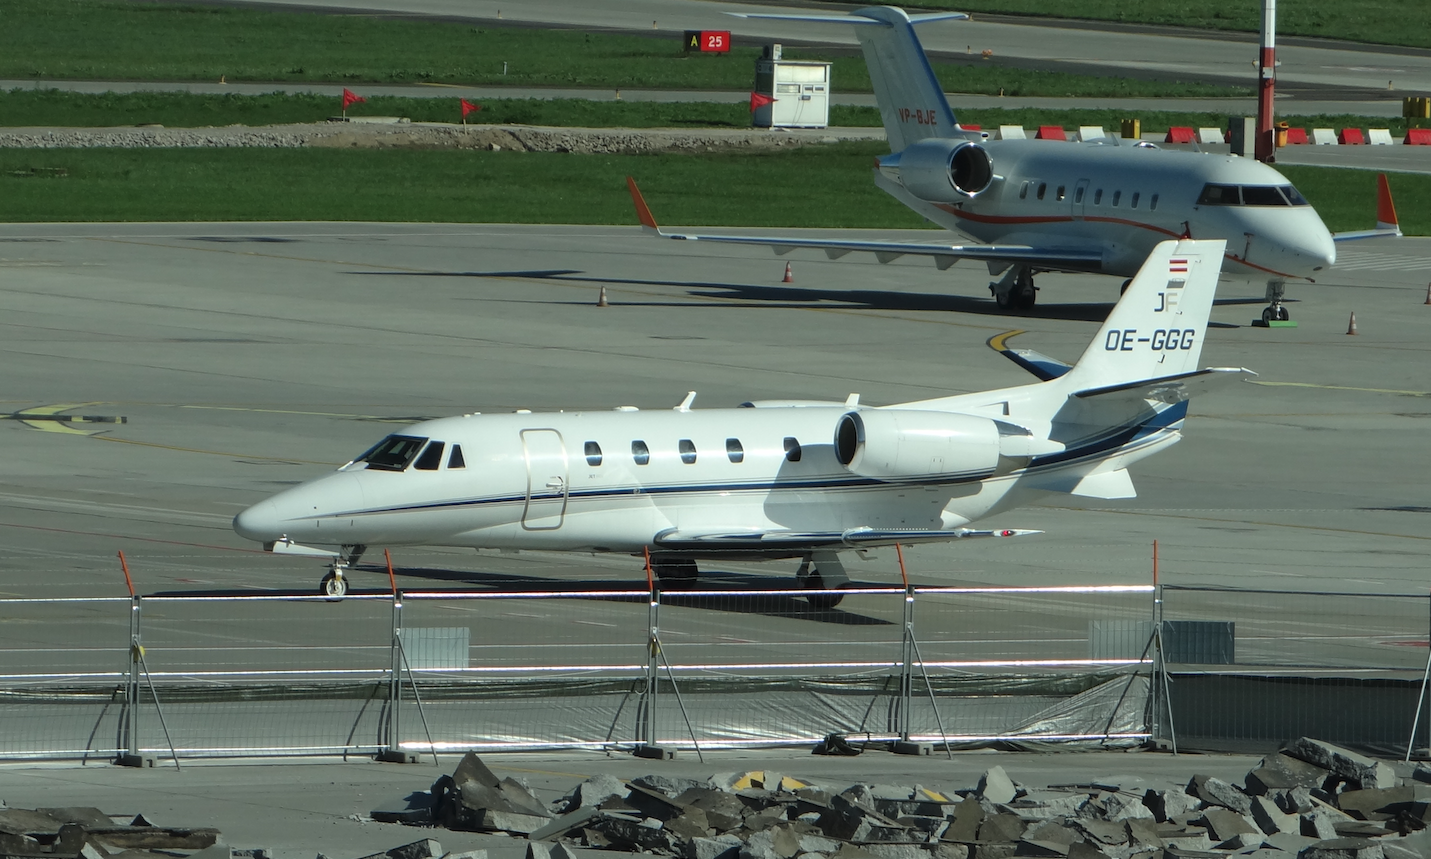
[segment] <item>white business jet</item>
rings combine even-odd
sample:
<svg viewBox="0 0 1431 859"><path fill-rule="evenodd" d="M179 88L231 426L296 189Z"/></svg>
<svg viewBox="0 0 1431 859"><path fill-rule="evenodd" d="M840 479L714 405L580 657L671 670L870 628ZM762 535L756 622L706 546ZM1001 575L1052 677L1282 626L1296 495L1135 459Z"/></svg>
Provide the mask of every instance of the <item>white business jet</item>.
<svg viewBox="0 0 1431 859"><path fill-rule="evenodd" d="M967 16L957 12L910 16L896 7L863 8L848 15L744 14L740 17L853 24L861 43L892 154L879 158L873 174L877 185L929 221L985 244L912 243L662 232L633 183L629 185L643 228L667 238L772 246L781 255L799 248L821 248L832 260L855 251L873 252L882 264L906 255L931 256L942 271L961 259L986 263L991 275L1004 275L989 286L999 308L1027 310L1035 305L1034 275L1040 272L1094 272L1130 278L1157 244L1170 238L1226 239L1224 274L1267 284L1264 321L1289 318L1282 301L1287 281L1309 280L1336 262L1336 241L1400 235L1384 176L1380 179L1377 229L1334 236L1291 182L1270 166L1249 158L1161 149L1150 143L1104 138L1076 143L1036 140L989 140L987 134L958 125L912 25Z"/></svg>
<svg viewBox="0 0 1431 859"><path fill-rule="evenodd" d="M1220 240L1182 240L1158 244L1080 360L1071 367L1030 351L1003 350L1041 383L881 407L865 406L854 393L846 402L755 402L739 408L693 410L694 392L673 410L463 415L419 423L390 436L334 472L256 503L233 520L236 533L276 551L314 554L318 545L338 547L320 591L336 598L347 592L345 570L367 546L409 545L649 554L656 574L666 581L694 578L702 558L800 559L799 580L814 591L848 584L839 551L917 542L1024 535L1031 531L971 529L970 524L1054 492L1101 498L1135 497L1127 466L1178 442L1190 394L1215 381L1242 377L1246 369L1197 369L1226 243ZM840 594L811 594L812 607L832 608Z"/></svg>

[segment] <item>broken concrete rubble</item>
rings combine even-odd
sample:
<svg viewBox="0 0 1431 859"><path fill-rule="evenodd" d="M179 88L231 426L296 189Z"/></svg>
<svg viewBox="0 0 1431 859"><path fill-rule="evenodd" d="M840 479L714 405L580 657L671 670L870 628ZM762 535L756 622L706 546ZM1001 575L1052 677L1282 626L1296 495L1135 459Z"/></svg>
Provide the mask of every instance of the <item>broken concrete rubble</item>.
<svg viewBox="0 0 1431 859"><path fill-rule="evenodd" d="M1183 788L1150 785L1138 779L1096 780L1045 787L1022 787L1000 766L990 767L975 785L952 790L937 786L876 784L822 785L781 773L759 771L718 775L702 782L655 774L624 782L606 775L588 779L548 806L516 780L500 778L473 756L431 788L432 819L446 826L529 836L534 849L528 859L563 859L556 849L592 848L696 859L1101 859L1207 859L1233 855L1264 859L1431 859L1431 789L1417 769L1403 765L1400 777L1389 765L1313 740L1299 740L1268 756L1247 775L1245 787L1205 775L1193 776ZM405 796L407 806L423 807L423 793Z"/></svg>

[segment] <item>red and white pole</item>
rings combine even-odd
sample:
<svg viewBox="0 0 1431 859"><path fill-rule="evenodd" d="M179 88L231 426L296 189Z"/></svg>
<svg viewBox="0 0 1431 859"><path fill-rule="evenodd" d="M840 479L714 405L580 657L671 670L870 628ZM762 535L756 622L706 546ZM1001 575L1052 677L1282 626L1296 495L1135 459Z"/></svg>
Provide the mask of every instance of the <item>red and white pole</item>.
<svg viewBox="0 0 1431 859"><path fill-rule="evenodd" d="M1276 0L1263 0L1259 73L1257 136L1255 143L1255 156L1258 161L1270 162L1275 160L1274 102L1276 71L1275 48L1275 24Z"/></svg>

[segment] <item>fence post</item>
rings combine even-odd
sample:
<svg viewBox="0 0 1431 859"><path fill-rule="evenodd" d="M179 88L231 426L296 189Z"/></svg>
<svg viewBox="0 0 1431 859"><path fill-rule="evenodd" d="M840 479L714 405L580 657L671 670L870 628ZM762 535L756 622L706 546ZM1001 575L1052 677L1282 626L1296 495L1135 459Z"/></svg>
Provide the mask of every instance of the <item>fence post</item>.
<svg viewBox="0 0 1431 859"><path fill-rule="evenodd" d="M902 647L900 661L900 680L898 726L899 735L902 742L909 742L912 715L913 655L913 620L914 596L912 588L906 584L904 600Z"/></svg>
<svg viewBox="0 0 1431 859"><path fill-rule="evenodd" d="M1428 683L1431 683L1431 621L1428 621L1428 658L1413 718L1413 722L1404 760L1410 761L1413 753L1415 741L1424 702L1427 696L1428 688ZM1431 596L1428 596L1428 610L1431 611Z"/></svg>
<svg viewBox="0 0 1431 859"><path fill-rule="evenodd" d="M657 705L659 681L659 667L662 656L659 635L659 621L660 591L655 585L652 577L648 550L646 559L649 591L647 657L645 680L643 723L638 738L640 742L633 751L636 757L656 759L669 759L674 757L674 750L668 749L657 744Z"/></svg>
<svg viewBox="0 0 1431 859"><path fill-rule="evenodd" d="M120 755L116 763L123 766L143 767L144 763L139 748L139 716L141 683L140 678L141 663L139 654L142 647L141 638L141 600L131 593L128 660L125 689L124 720L126 753Z"/></svg>
<svg viewBox="0 0 1431 859"><path fill-rule="evenodd" d="M391 622L389 692L385 748L376 756L378 761L402 763L408 762L408 757L401 749L401 735L402 671L402 601L400 593L394 592L392 599Z"/></svg>

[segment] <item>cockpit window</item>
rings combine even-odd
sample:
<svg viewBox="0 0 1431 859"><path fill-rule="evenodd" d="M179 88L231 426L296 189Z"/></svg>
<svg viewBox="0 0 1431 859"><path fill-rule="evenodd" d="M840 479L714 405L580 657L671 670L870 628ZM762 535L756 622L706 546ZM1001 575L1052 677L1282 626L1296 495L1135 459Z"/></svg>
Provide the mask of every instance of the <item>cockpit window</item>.
<svg viewBox="0 0 1431 859"><path fill-rule="evenodd" d="M414 463L414 468L418 470L435 471L440 467L445 447L445 443L438 441L431 441Z"/></svg>
<svg viewBox="0 0 1431 859"><path fill-rule="evenodd" d="M1197 202L1198 205L1240 205L1241 201L1239 186L1207 184L1204 188Z"/></svg>
<svg viewBox="0 0 1431 859"><path fill-rule="evenodd" d="M1245 205L1254 206L1284 206L1289 205L1277 187L1260 186L1244 186L1242 189L1243 201Z"/></svg>
<svg viewBox="0 0 1431 859"><path fill-rule="evenodd" d="M1310 205L1306 199L1291 185L1279 186L1279 189L1292 206L1305 206Z"/></svg>
<svg viewBox="0 0 1431 859"><path fill-rule="evenodd" d="M400 471L404 470L427 441L427 438L398 435L390 435L359 457L356 461L367 463L369 469Z"/></svg>
<svg viewBox="0 0 1431 859"><path fill-rule="evenodd" d="M462 452L461 446L455 443L452 447L448 463L448 469L461 469L465 468L465 459Z"/></svg>
<svg viewBox="0 0 1431 859"><path fill-rule="evenodd" d="M1279 186L1237 186L1208 184L1204 188L1198 201L1199 205L1294 206L1304 206L1309 205L1303 196L1291 185Z"/></svg>

